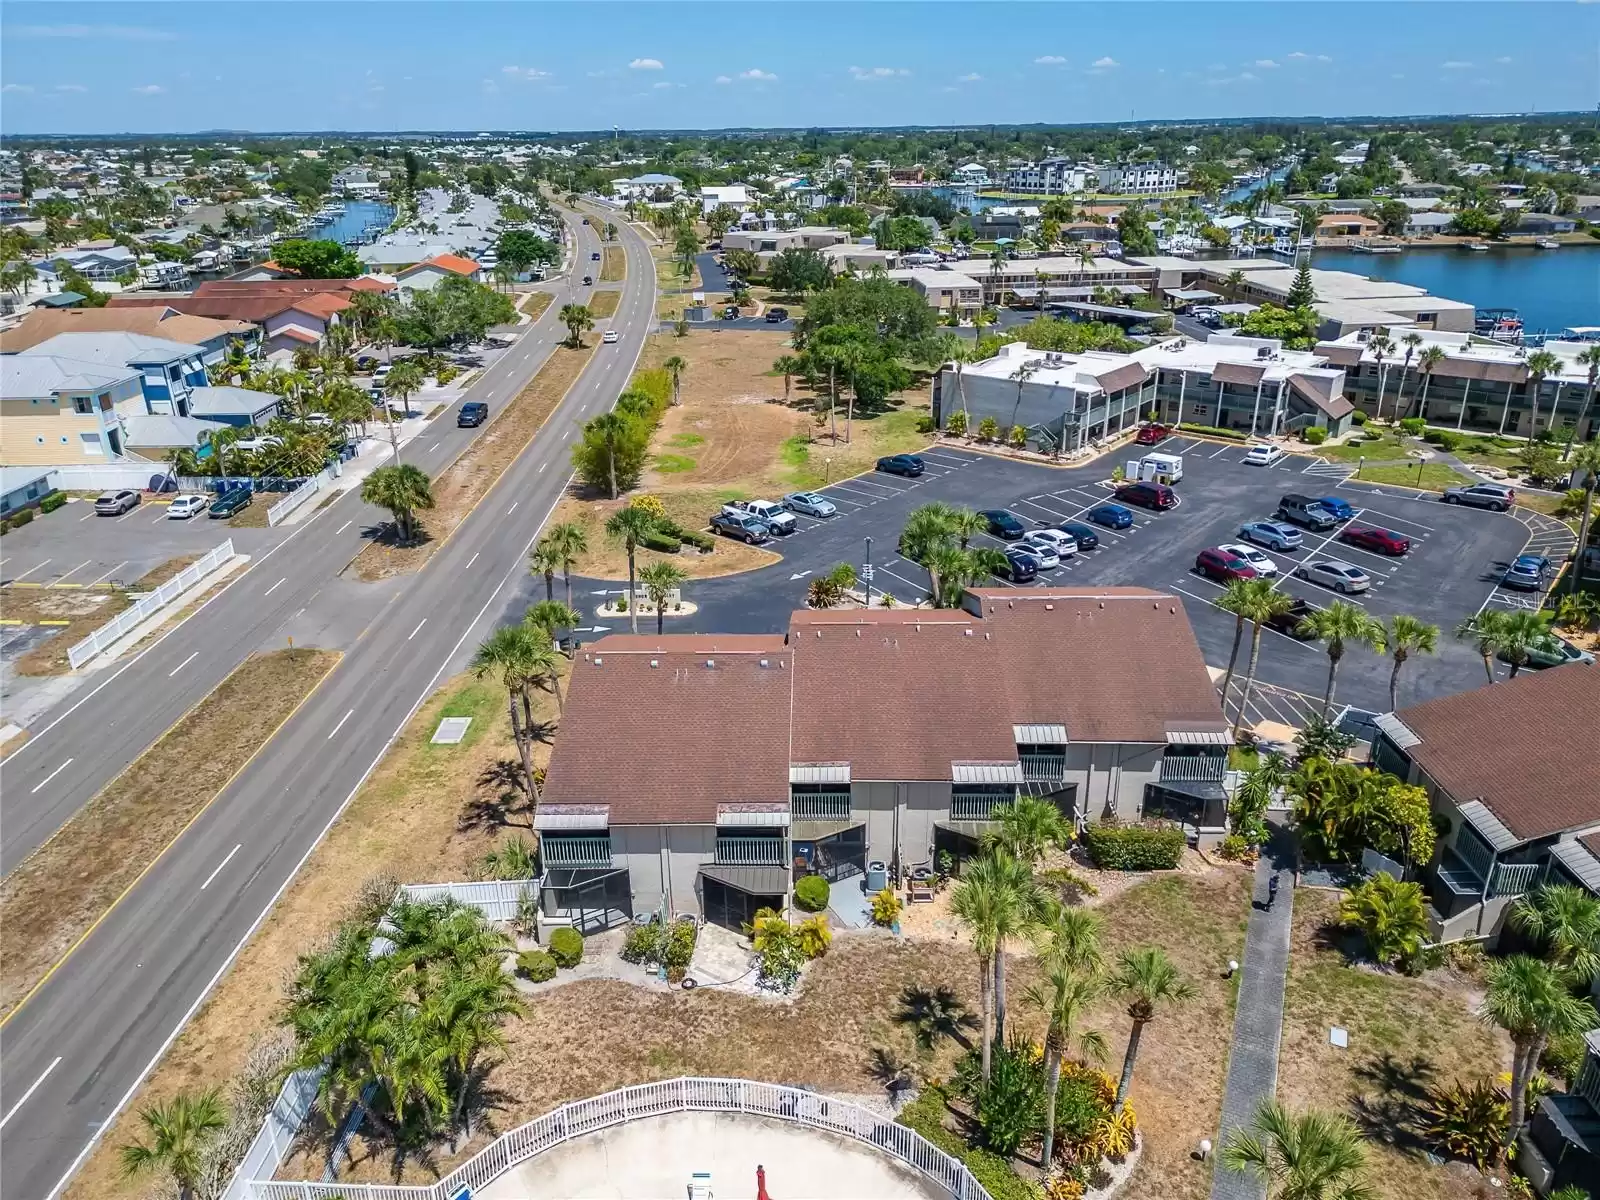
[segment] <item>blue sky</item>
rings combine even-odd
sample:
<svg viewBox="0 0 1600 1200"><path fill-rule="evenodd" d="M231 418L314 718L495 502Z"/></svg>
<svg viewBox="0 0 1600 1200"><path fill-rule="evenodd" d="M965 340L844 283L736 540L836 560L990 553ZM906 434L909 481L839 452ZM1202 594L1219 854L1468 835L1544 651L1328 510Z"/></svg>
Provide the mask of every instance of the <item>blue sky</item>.
<svg viewBox="0 0 1600 1200"><path fill-rule="evenodd" d="M550 129L1077 122L1221 117L1570 110L1595 104L1600 5L1565 3L1336 3L1144 3L799 3L311 3L228 0L208 3L5 3L0 12L0 129L7 133L181 132L221 128L253 130Z"/></svg>

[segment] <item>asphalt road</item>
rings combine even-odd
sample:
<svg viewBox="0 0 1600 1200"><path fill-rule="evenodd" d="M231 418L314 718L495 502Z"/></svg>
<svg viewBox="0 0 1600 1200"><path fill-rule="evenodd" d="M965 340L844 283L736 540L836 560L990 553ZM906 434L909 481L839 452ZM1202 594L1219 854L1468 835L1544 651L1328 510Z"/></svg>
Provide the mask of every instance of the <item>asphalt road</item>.
<svg viewBox="0 0 1600 1200"><path fill-rule="evenodd" d="M422 701L494 625L515 610L513 583L526 573L524 557L569 479L569 444L580 422L609 408L625 385L654 318L653 262L635 230L621 225L629 271L614 326L622 341L602 347L541 433L418 576L372 590L376 611L346 616L350 588L332 579L360 546L360 527L376 515L348 496L305 525L186 623L28 745L21 761L6 763L7 791L35 841L79 805L255 647L282 644L282 632L305 620L337 632L346 658L309 700L5 1024L0 1084L7 1106L0 1129L0 1193L23 1198L55 1196L215 983ZM472 397L505 400L533 370L559 332L549 318L482 383ZM448 462L453 424L427 454ZM585 262L595 239L586 228L579 233L577 264ZM171 675L197 647L201 655Z"/></svg>

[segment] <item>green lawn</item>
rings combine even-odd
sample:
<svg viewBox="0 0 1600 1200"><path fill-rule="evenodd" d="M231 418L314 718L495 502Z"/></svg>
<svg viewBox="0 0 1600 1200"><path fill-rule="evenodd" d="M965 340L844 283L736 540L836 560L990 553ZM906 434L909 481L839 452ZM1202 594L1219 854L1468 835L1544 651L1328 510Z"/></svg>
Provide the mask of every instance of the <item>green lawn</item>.
<svg viewBox="0 0 1600 1200"><path fill-rule="evenodd" d="M1356 477L1368 483L1395 485L1438 491L1446 487L1473 483L1478 481L1446 465L1435 463L1420 463L1416 466L1397 466L1369 467L1360 471Z"/></svg>
<svg viewBox="0 0 1600 1200"><path fill-rule="evenodd" d="M683 473L694 469L697 460L687 456L676 454L658 454L653 461L653 468L659 472L668 474L675 473Z"/></svg>
<svg viewBox="0 0 1600 1200"><path fill-rule="evenodd" d="M1369 460L1391 460L1405 457L1406 447L1398 436L1388 435L1377 441L1364 440L1342 445L1327 445L1315 448L1314 452L1331 461L1354 462L1363 457Z"/></svg>

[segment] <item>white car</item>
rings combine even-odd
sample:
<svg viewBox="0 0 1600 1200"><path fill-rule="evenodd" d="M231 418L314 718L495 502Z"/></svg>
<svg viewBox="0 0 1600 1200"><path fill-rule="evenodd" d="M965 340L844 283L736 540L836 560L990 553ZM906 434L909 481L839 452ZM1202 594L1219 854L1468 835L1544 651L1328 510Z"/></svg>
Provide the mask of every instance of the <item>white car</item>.
<svg viewBox="0 0 1600 1200"><path fill-rule="evenodd" d="M824 496L813 492L797 492L783 497L783 504L793 511L818 518L826 518L835 515L838 511L835 505Z"/></svg>
<svg viewBox="0 0 1600 1200"><path fill-rule="evenodd" d="M1060 564L1060 557L1053 543L1049 540L1030 535L1011 545L1026 552L1037 560L1041 570L1048 571L1056 569Z"/></svg>
<svg viewBox="0 0 1600 1200"><path fill-rule="evenodd" d="M1367 591L1371 585L1371 577L1361 569L1343 561L1330 559L1316 561L1301 567L1294 572L1297 577L1341 593L1351 593Z"/></svg>
<svg viewBox="0 0 1600 1200"><path fill-rule="evenodd" d="M1274 577L1278 572L1278 567L1275 561L1256 547L1242 543L1220 545L1221 550L1243 559L1254 569L1259 576Z"/></svg>
<svg viewBox="0 0 1600 1200"><path fill-rule="evenodd" d="M1287 456L1286 452L1279 446L1268 444L1258 444L1250 447L1243 460L1244 464L1270 466Z"/></svg>
<svg viewBox="0 0 1600 1200"><path fill-rule="evenodd" d="M205 497L195 494L186 494L175 497L168 506L167 519L172 520L184 520L189 519L205 511L208 506L208 501Z"/></svg>
<svg viewBox="0 0 1600 1200"><path fill-rule="evenodd" d="M602 342L606 344L613 344L618 342L619 338L618 332L614 330L608 329L602 334Z"/></svg>
<svg viewBox="0 0 1600 1200"><path fill-rule="evenodd" d="M1048 543L1055 551L1059 559L1074 556L1078 549L1076 539L1071 535L1061 530L1052 528L1042 528L1029 532L1025 541L1042 542Z"/></svg>

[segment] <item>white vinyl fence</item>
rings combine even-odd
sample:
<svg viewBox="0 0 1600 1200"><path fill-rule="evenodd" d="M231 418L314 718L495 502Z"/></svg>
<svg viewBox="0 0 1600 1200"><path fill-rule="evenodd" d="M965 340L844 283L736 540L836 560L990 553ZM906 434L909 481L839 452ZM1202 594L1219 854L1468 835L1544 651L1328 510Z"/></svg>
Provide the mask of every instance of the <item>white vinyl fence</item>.
<svg viewBox="0 0 1600 1200"><path fill-rule="evenodd" d="M134 464L117 464L95 465L83 464L58 466L51 468L56 473L55 486L61 490L76 491L94 491L126 488L144 490L149 488L152 480L164 478L167 474L166 466L158 462L145 462Z"/></svg>
<svg viewBox="0 0 1600 1200"><path fill-rule="evenodd" d="M277 1099L223 1194L222 1200L250 1200L254 1180L272 1176L292 1149L295 1138L314 1105L322 1073L322 1069L309 1069L292 1073L285 1082Z"/></svg>
<svg viewBox="0 0 1600 1200"><path fill-rule="evenodd" d="M799 1089L739 1079L684 1077L622 1089L567 1105L506 1133L456 1170L431 1185L398 1186L355 1183L254 1180L241 1200L449 1200L470 1188L475 1192L517 1165L577 1137L635 1120L689 1111L737 1112L800 1124L862 1141L902 1161L948 1192L954 1200L992 1200L962 1162L940 1150L912 1130L868 1109Z"/></svg>
<svg viewBox="0 0 1600 1200"><path fill-rule="evenodd" d="M309 477L285 497L268 508L268 526L275 526L308 501L339 474L336 466L330 465L317 474Z"/></svg>
<svg viewBox="0 0 1600 1200"><path fill-rule="evenodd" d="M69 663L74 670L92 659L146 619L169 605L190 588L234 556L233 542L229 539L199 560L185 568L161 586L69 649Z"/></svg>
<svg viewBox="0 0 1600 1200"><path fill-rule="evenodd" d="M489 922L508 922L516 917L520 895L527 890L537 899L539 889L537 879L508 881L499 880L456 883L401 885L398 893L414 903L422 903L447 897L460 903L476 908Z"/></svg>

